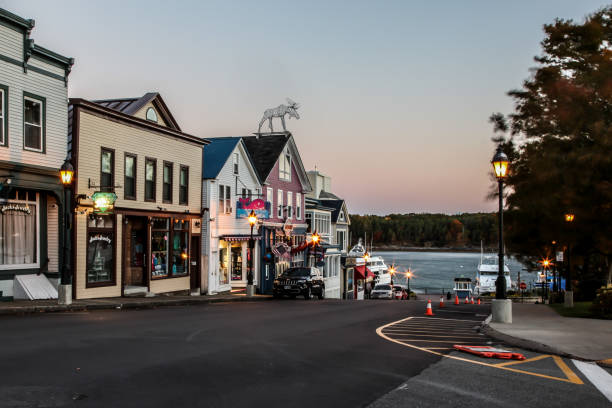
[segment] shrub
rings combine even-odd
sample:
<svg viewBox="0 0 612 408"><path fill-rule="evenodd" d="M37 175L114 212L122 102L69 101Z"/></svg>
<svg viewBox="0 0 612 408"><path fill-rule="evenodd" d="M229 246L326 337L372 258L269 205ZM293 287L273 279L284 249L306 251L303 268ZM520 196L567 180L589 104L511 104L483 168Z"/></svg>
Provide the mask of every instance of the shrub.
<svg viewBox="0 0 612 408"><path fill-rule="evenodd" d="M612 285L608 285L597 290L595 299L591 307L591 311L596 314L602 317L612 316Z"/></svg>

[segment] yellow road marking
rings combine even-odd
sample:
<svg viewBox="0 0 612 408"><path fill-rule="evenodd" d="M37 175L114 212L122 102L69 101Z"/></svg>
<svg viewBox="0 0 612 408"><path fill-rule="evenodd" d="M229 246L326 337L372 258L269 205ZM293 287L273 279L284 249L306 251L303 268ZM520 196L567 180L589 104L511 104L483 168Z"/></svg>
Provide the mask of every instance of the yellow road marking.
<svg viewBox="0 0 612 408"><path fill-rule="evenodd" d="M551 357L550 355L541 355L539 356L524 360L520 360L507 362L496 364L494 364L498 367L520 364L536 361L546 358Z"/></svg>
<svg viewBox="0 0 612 408"><path fill-rule="evenodd" d="M445 343L459 344L461 343L472 344L476 343L474 341L462 340L455 341L437 340L417 339L404 339L400 341L407 341L424 342Z"/></svg>
<svg viewBox="0 0 612 408"><path fill-rule="evenodd" d="M570 381L577 384L583 384L583 383L580 379L567 365L562 359L561 357L557 356L552 356L552 357L556 363Z"/></svg>
<svg viewBox="0 0 612 408"><path fill-rule="evenodd" d="M404 335L405 334L395 333L391 333L389 334L393 335L397 337L408 336L423 336L437 338L469 338L486 340L486 338L482 336L478 336L470 335L472 336L464 335L460 335L454 336L450 335L441 335L443 336L438 335L420 334L408 333Z"/></svg>
<svg viewBox="0 0 612 408"><path fill-rule="evenodd" d="M383 333L384 329L397 323L408 321L413 319L413 317L409 317L381 326L376 329L376 333L381 337L387 340L407 347L426 352L446 358L450 358L456 360L493 368L524 374L530 375L543 378L582 385L584 383L563 363L571 375L570 377L564 370L564 374L569 378L563 378L550 376L543 374L526 371L504 366L500 367L496 365L460 357L443 354L432 349L421 347L391 338ZM447 319L450 320L459 320L457 319Z"/></svg>

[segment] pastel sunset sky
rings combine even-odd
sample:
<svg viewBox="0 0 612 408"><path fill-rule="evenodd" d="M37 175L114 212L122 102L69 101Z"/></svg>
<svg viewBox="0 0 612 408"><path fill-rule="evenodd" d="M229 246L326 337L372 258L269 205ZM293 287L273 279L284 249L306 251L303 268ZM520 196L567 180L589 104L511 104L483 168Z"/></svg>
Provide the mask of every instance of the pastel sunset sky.
<svg viewBox="0 0 612 408"><path fill-rule="evenodd" d="M519 87L528 74L543 37L542 26L558 17L579 20L606 4L603 0L473 1L130 1L63 1L3 0L0 6L23 17L37 20L32 36L37 44L76 59L69 81L69 96L90 99L140 96L149 91L159 91L185 132L204 137L247 135L255 131L264 110L291 98L300 103L301 120L288 120L307 169L316 169L331 176L334 193L346 199L351 213L466 212L495 210L496 202L487 201L489 162L493 154L492 131L487 119L493 111L510 112L513 104L506 91Z"/></svg>

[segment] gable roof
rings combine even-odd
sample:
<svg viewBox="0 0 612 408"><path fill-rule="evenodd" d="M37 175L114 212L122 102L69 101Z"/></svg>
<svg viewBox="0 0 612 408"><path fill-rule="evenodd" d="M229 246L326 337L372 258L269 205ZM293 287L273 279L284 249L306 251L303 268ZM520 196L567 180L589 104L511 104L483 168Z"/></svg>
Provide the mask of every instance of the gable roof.
<svg viewBox="0 0 612 408"><path fill-rule="evenodd" d="M326 200L324 199L339 200L343 200L331 192L321 191L319 195L319 199Z"/></svg>
<svg viewBox="0 0 612 408"><path fill-rule="evenodd" d="M283 133L281 134L274 134L263 136L243 136L242 139L252 159L261 181L265 181L274 167L279 157L286 145L291 135L287 133Z"/></svg>
<svg viewBox="0 0 612 408"><path fill-rule="evenodd" d="M170 112L167 106L158 92L149 92L141 97L121 98L98 100L94 100L93 102L110 109L130 115L133 115L150 102L153 104L168 126L176 130L181 131L180 127Z"/></svg>
<svg viewBox="0 0 612 408"><path fill-rule="evenodd" d="M333 208L332 215L332 222L337 222L344 203L344 200L340 199L320 199L320 202L325 206Z"/></svg>
<svg viewBox="0 0 612 408"><path fill-rule="evenodd" d="M214 179L216 178L226 162L229 156L233 151L236 145L240 142L241 138L239 137L230 137L226 138L210 138L210 143L204 147L203 156L203 179Z"/></svg>

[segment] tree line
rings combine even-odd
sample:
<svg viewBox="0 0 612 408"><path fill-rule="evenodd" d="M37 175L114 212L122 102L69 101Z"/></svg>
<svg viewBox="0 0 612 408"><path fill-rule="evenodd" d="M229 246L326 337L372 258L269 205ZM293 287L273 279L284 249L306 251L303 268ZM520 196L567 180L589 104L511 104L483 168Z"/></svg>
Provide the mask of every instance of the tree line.
<svg viewBox="0 0 612 408"><path fill-rule="evenodd" d="M367 233L369 246L371 240L376 247L386 246L413 247L479 248L482 243L487 248L496 246L498 230L496 213L466 213L454 215L440 214L412 214L392 214L384 216L372 215L351 215L351 240L353 245Z"/></svg>

